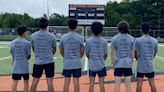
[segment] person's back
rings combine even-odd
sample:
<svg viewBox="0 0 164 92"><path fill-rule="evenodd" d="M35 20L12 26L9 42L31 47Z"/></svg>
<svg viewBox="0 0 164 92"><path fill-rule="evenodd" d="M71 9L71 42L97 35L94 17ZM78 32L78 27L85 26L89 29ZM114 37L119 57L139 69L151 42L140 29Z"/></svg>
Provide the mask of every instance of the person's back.
<svg viewBox="0 0 164 92"><path fill-rule="evenodd" d="M54 62L53 56L52 47L56 46L55 35L54 35L51 33L45 30L41 29L40 30L36 32L33 34L32 33L31 39L31 43L33 47L35 55L35 64L39 64L38 65L42 64L46 64Z"/></svg>
<svg viewBox="0 0 164 92"><path fill-rule="evenodd" d="M65 34L64 34L62 38L61 37L62 44L60 44L64 46L62 46L64 49L64 69L78 69L82 67L81 64L81 56L80 51L81 47L83 44L83 40L82 36L78 34L75 32L69 32Z"/></svg>
<svg viewBox="0 0 164 92"><path fill-rule="evenodd" d="M19 37L19 38L16 39L11 42L11 52L13 59L13 63L12 72L18 74L22 74L22 73L26 74L24 73L29 73L28 58L27 58L31 53L31 49L30 42L26 40Z"/></svg>
<svg viewBox="0 0 164 92"><path fill-rule="evenodd" d="M89 60L89 69L93 71L98 71L104 68L105 66L105 62L104 64L105 58L104 59L105 54L109 53L108 52L107 45L107 41L103 38L100 36L94 37L96 36L89 38L86 44L86 45L90 45L85 49L89 48L89 57L90 55Z"/></svg>
<svg viewBox="0 0 164 92"><path fill-rule="evenodd" d="M112 43L113 43L112 45L114 49L115 47L116 53L116 59L114 65L115 68L131 68L132 66L132 57L131 52L134 47L134 39L131 35L127 34L124 34L120 33L118 34L112 38Z"/></svg>
<svg viewBox="0 0 164 92"><path fill-rule="evenodd" d="M137 49L138 56L137 61L138 59L138 64L137 62L138 66L137 71L143 73L147 73L154 72L154 64L153 66L154 55L157 51L157 48L158 44L157 40L152 37L148 35L143 35L143 36L137 39L136 40L136 47L138 50Z"/></svg>

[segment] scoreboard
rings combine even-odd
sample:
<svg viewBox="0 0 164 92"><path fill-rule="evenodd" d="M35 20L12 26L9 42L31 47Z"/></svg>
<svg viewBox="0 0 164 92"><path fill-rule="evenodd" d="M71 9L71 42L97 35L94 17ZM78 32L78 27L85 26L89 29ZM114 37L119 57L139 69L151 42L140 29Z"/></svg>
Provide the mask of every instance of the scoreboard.
<svg viewBox="0 0 164 92"><path fill-rule="evenodd" d="M74 18L78 20L78 24L81 25L90 25L94 22L96 21L100 22L104 25L105 24L105 20L104 7L106 6L102 5L92 5L86 4L88 5L80 4L70 4L69 7L69 18Z"/></svg>

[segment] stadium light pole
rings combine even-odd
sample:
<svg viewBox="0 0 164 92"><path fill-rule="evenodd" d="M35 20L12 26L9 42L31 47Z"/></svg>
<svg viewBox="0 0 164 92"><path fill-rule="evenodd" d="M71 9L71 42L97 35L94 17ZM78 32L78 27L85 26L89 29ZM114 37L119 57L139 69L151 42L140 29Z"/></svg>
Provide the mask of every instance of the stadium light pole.
<svg viewBox="0 0 164 92"><path fill-rule="evenodd" d="M153 5L157 7L158 11L158 36L160 36L160 29L161 25L160 27L161 21L161 10L159 5L159 1L158 1L153 4Z"/></svg>
<svg viewBox="0 0 164 92"><path fill-rule="evenodd" d="M49 0L47 0L47 15L48 21L50 19L49 10Z"/></svg>
<svg viewBox="0 0 164 92"><path fill-rule="evenodd" d="M50 20L49 9L49 0L47 0L47 19ZM48 32L49 30L49 25L47 28Z"/></svg>

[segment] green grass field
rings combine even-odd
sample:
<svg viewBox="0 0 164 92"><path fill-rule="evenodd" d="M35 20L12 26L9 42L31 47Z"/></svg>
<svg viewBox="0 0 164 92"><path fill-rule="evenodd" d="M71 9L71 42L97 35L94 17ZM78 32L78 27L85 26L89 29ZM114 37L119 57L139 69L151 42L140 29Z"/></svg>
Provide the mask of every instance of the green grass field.
<svg viewBox="0 0 164 92"><path fill-rule="evenodd" d="M10 42L0 42L0 75L6 75L11 74L12 59L10 53L9 54L10 46ZM159 50L155 59L155 66L156 72L164 72L164 68L163 70L164 64L164 44L162 45L161 43L159 46ZM63 66L63 59L60 54L59 51L59 49L57 49L57 51L54 57L55 59L55 67L56 65L55 70L57 72L62 72ZM34 55L32 52L32 56L29 62L30 64L30 73L32 73L32 69L34 62ZM109 53L108 57L106 61L106 66L110 66L111 65L110 54L110 44L109 47L109 51L108 51ZM82 59L83 66L84 68L85 59L85 55ZM133 69L135 72L136 65L136 61L133 65Z"/></svg>

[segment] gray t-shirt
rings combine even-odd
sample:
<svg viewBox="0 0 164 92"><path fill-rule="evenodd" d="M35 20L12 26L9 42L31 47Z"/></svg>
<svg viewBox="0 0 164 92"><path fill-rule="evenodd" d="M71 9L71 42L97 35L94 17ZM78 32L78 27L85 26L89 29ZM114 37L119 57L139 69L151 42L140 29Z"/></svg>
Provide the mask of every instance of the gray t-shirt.
<svg viewBox="0 0 164 92"><path fill-rule="evenodd" d="M78 69L82 67L81 63L81 59L80 48L84 48L84 41L81 35L80 35L75 32L71 32L64 34L61 39L60 42L59 47L60 49L64 49L64 69L70 70L73 69Z"/></svg>
<svg viewBox="0 0 164 92"><path fill-rule="evenodd" d="M14 40L11 42L10 54L11 52L13 60L12 67L12 73L19 74L24 74L29 73L29 65L27 57L30 55L31 55L31 49L30 42L22 38L18 38Z"/></svg>
<svg viewBox="0 0 164 92"><path fill-rule="evenodd" d="M85 48L86 53L89 53L89 58L90 56L88 63L89 61L89 69L92 71L99 71L105 67L104 58L104 56L108 53L108 49L107 42L104 38L100 37L91 37L91 39L90 37L86 43Z"/></svg>
<svg viewBox="0 0 164 92"><path fill-rule="evenodd" d="M135 45L135 49L138 55L137 60L138 58L137 62L138 60L137 65L137 72L144 73L149 73L154 72L154 67L153 63L154 55L157 51L158 49L158 44L157 40L150 36L143 35L143 36L137 39L136 38Z"/></svg>
<svg viewBox="0 0 164 92"><path fill-rule="evenodd" d="M54 62L54 58L52 57L54 57L52 52L52 48L56 48L56 39L55 35L54 35L51 33L45 30L42 30L38 31L32 34L31 39L31 46L33 47L35 55L35 64L38 65L46 64Z"/></svg>
<svg viewBox="0 0 164 92"><path fill-rule="evenodd" d="M118 34L112 38L112 41L111 48L116 50L116 57L114 65L114 68L131 68L132 66L132 59L131 52L132 54L132 49L134 49L134 39L131 35L127 34L122 34L120 33Z"/></svg>

